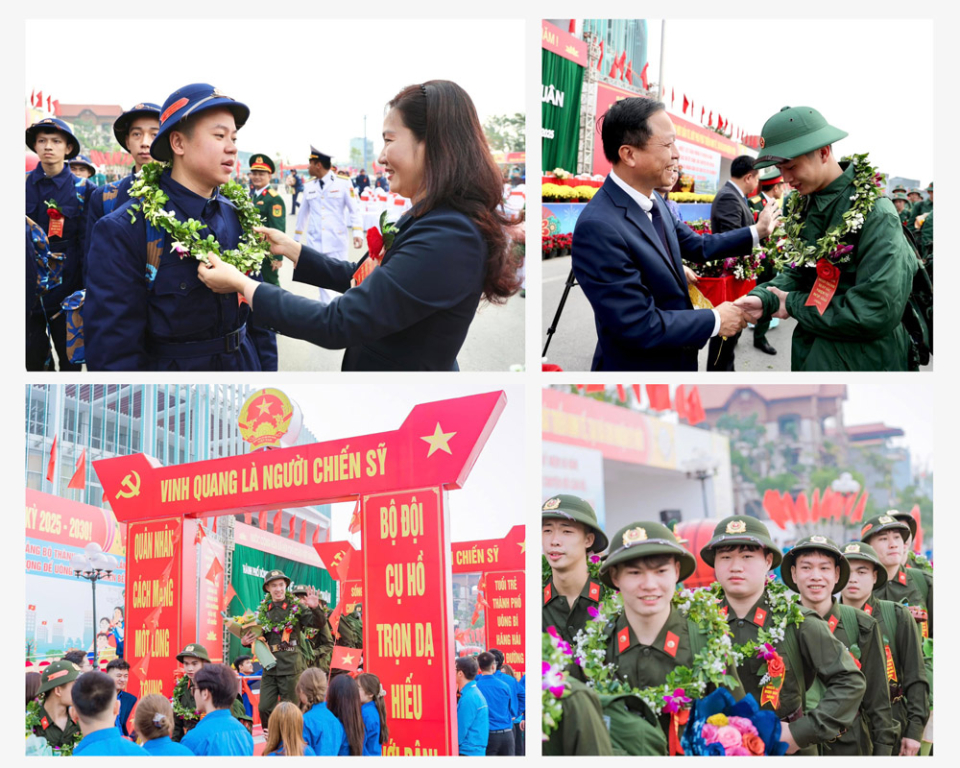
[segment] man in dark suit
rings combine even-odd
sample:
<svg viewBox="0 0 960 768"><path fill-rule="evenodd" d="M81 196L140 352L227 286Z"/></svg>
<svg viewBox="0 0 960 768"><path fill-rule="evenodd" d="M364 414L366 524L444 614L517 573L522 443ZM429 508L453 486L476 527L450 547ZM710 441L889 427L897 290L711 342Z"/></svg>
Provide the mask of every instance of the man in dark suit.
<svg viewBox="0 0 960 768"><path fill-rule="evenodd" d="M741 155L734 159L731 165L731 177L716 194L711 209L711 232L716 233L730 232L754 223L754 216L747 199L757 187L759 173L753 169L753 158L747 155ZM707 366L707 371L734 371L735 355L734 351L740 336L740 332L725 341L716 335L710 339ZM738 255L748 255L747 250Z"/></svg>
<svg viewBox="0 0 960 768"><path fill-rule="evenodd" d="M772 231L778 215L772 208L762 214L756 225L719 235L700 236L670 215L655 188L669 184L679 160L674 127L662 103L642 98L628 98L613 104L604 116L601 131L605 156L614 168L579 218L573 234L572 268L594 310L598 339L592 369L629 371L646 370L697 370L697 353L713 335L732 336L745 326L745 317L728 301L713 309L693 309L681 258L698 263L741 255Z"/></svg>

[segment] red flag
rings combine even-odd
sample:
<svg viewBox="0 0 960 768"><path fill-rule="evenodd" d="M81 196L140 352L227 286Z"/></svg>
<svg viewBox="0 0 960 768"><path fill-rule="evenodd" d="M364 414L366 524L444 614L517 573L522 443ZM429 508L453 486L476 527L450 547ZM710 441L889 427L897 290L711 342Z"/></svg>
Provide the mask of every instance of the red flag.
<svg viewBox="0 0 960 768"><path fill-rule="evenodd" d="M342 611L342 597L340 602L338 604L328 617L328 621L335 638L339 638L338 627L340 618Z"/></svg>
<svg viewBox="0 0 960 768"><path fill-rule="evenodd" d="M701 107L701 113L700 122L703 123L704 119L705 112L705 108L703 107Z"/></svg>
<svg viewBox="0 0 960 768"><path fill-rule="evenodd" d="M612 79L617 79L617 75L619 70L616 57L607 76Z"/></svg>
<svg viewBox="0 0 960 768"><path fill-rule="evenodd" d="M217 518L215 515L213 518L212 528L212 532L215 533L217 532Z"/></svg>
<svg viewBox="0 0 960 768"><path fill-rule="evenodd" d="M575 34L576 24L576 20L574 19L570 19L568 27L568 30L569 34Z"/></svg>
<svg viewBox="0 0 960 768"><path fill-rule="evenodd" d="M671 91L671 108L673 107L675 100L675 90L672 86Z"/></svg>
<svg viewBox="0 0 960 768"><path fill-rule="evenodd" d="M712 109L709 113L708 120L708 127L713 127L713 116Z"/></svg>
<svg viewBox="0 0 960 768"><path fill-rule="evenodd" d="M316 526L314 530L312 541L312 544L317 544L319 540L319 530L320 530L319 526Z"/></svg>
<svg viewBox="0 0 960 768"><path fill-rule="evenodd" d="M586 394L605 391L605 385L601 384L586 384L585 386L585 390Z"/></svg>
<svg viewBox="0 0 960 768"><path fill-rule="evenodd" d="M687 418L687 400L685 390L685 385L679 385L676 389L674 395L675 410L679 418Z"/></svg>
<svg viewBox="0 0 960 768"><path fill-rule="evenodd" d="M253 512L248 511L244 512L244 522L245 524L250 525L252 521L252 513Z"/></svg>
<svg viewBox="0 0 960 768"><path fill-rule="evenodd" d="M282 510L278 510L274 516L272 528L275 535L282 535L281 525L282 523Z"/></svg>
<svg viewBox="0 0 960 768"><path fill-rule="evenodd" d="M843 516L850 519L852 514L855 503L857 498L855 494L845 494L843 500Z"/></svg>
<svg viewBox="0 0 960 768"><path fill-rule="evenodd" d="M56 457L57 437L55 436L51 446L50 456L48 463L46 478L49 482L53 482Z"/></svg>
<svg viewBox="0 0 960 768"><path fill-rule="evenodd" d="M687 401L687 418L690 425L695 425L705 421L705 413L702 407L701 400L698 387L694 384L691 388Z"/></svg>
<svg viewBox="0 0 960 768"><path fill-rule="evenodd" d="M58 117L60 116L61 110L60 104L59 100L53 100L53 107L54 115Z"/></svg>
<svg viewBox="0 0 960 768"><path fill-rule="evenodd" d="M31 93L30 102L31 106L33 106L35 101L36 92L34 88Z"/></svg>
<svg viewBox="0 0 960 768"><path fill-rule="evenodd" d="M687 95L683 95L683 104L682 113L685 114L687 110L690 103L689 102L686 96Z"/></svg>
<svg viewBox="0 0 960 768"><path fill-rule="evenodd" d="M67 488L72 488L84 490L85 488L86 451L84 448L77 463L75 472L68 484Z"/></svg>
<svg viewBox="0 0 960 768"><path fill-rule="evenodd" d="M602 39L599 46L600 54L597 66L598 71L600 71L602 62L604 55L604 42Z"/></svg>
<svg viewBox="0 0 960 768"><path fill-rule="evenodd" d="M205 577L206 580L216 584L217 577L223 573L223 568L218 559L215 557Z"/></svg>
<svg viewBox="0 0 960 768"><path fill-rule="evenodd" d="M236 592L232 585L228 585L227 591L223 597L222 602L221 610L227 610L232 600L236 596Z"/></svg>
<svg viewBox="0 0 960 768"><path fill-rule="evenodd" d="M641 388L639 384L635 384L631 386L636 397L637 403L639 404L641 400Z"/></svg>
<svg viewBox="0 0 960 768"><path fill-rule="evenodd" d="M811 522L818 522L821 516L821 506L820 491L818 487L814 491L810 504L810 512Z"/></svg>
<svg viewBox="0 0 960 768"><path fill-rule="evenodd" d="M305 543L306 537L306 533L307 521L303 520L301 524L300 537L300 543Z"/></svg>
<svg viewBox="0 0 960 768"><path fill-rule="evenodd" d="M643 89L647 90L649 86L647 72L649 66L649 62L646 62L643 67L640 74Z"/></svg>
<svg viewBox="0 0 960 768"><path fill-rule="evenodd" d="M855 523L861 523L869 493L864 490L854 510L850 520Z"/></svg>
<svg viewBox="0 0 960 768"><path fill-rule="evenodd" d="M615 386L617 386L618 396L621 402L626 402L626 393L624 385L619 384Z"/></svg>
<svg viewBox="0 0 960 768"><path fill-rule="evenodd" d="M810 517L807 499L805 492L801 492L796 498L795 503L795 508L798 522L802 524L810 523Z"/></svg>
<svg viewBox="0 0 960 768"><path fill-rule="evenodd" d="M330 669L344 669L353 672L358 672L362 650L343 646L334 646L330 664Z"/></svg>
<svg viewBox="0 0 960 768"><path fill-rule="evenodd" d="M780 493L772 489L767 489L764 494L763 501L763 508L768 514L770 518L781 530L785 529L786 518L784 512L782 499Z"/></svg>
<svg viewBox="0 0 960 768"><path fill-rule="evenodd" d="M797 518L794 502L789 493L783 493L781 499L784 512L786 519L794 523L799 522Z"/></svg>
<svg viewBox="0 0 960 768"><path fill-rule="evenodd" d="M52 112L52 101L50 96L48 95L46 100L47 104L47 110L48 112Z"/></svg>
<svg viewBox="0 0 960 768"><path fill-rule="evenodd" d="M721 116L718 112L718 129L723 130L724 128L722 114Z"/></svg>
<svg viewBox="0 0 960 768"><path fill-rule="evenodd" d="M646 391L652 410L661 411L669 410L670 406L669 386L665 384L659 385L648 385L646 387Z"/></svg>
<svg viewBox="0 0 960 768"><path fill-rule="evenodd" d="M206 535L202 523L200 523L197 528L197 531L195 537L195 546L200 544Z"/></svg>
<svg viewBox="0 0 960 768"><path fill-rule="evenodd" d="M358 500L352 513L348 529L350 533L356 533L361 531L360 501Z"/></svg>
<svg viewBox="0 0 960 768"><path fill-rule="evenodd" d="M625 73L623 78L628 84L632 84L633 73L632 66L632 60L627 63Z"/></svg>
<svg viewBox="0 0 960 768"><path fill-rule="evenodd" d="M151 660L151 656L148 650L146 655L139 662L135 662L133 666L133 671L140 681L142 682L147 679L150 660Z"/></svg>
<svg viewBox="0 0 960 768"><path fill-rule="evenodd" d="M267 529L267 513L262 510L258 512L258 524L260 529L266 531Z"/></svg>
<svg viewBox="0 0 960 768"><path fill-rule="evenodd" d="M288 538L295 540L296 538L296 517L292 514L289 523L289 527Z"/></svg>
<svg viewBox="0 0 960 768"><path fill-rule="evenodd" d="M43 98L42 91L37 92L37 100L35 106L38 108L42 108L43 104Z"/></svg>
<svg viewBox="0 0 960 768"><path fill-rule="evenodd" d="M918 554L922 552L923 529L921 522L921 515L919 505L915 505L910 513L916 522L916 530L917 532L914 538L913 547L914 551Z"/></svg>

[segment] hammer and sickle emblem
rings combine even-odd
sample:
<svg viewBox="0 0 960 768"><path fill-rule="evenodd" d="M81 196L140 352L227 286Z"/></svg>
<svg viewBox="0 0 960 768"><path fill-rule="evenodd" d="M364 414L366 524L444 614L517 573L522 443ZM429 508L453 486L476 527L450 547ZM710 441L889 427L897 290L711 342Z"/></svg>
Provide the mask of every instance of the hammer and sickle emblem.
<svg viewBox="0 0 960 768"><path fill-rule="evenodd" d="M117 492L116 498L121 498L128 499L138 496L140 492L140 479L137 471L131 471L121 482L122 489ZM128 489L123 491L123 488Z"/></svg>

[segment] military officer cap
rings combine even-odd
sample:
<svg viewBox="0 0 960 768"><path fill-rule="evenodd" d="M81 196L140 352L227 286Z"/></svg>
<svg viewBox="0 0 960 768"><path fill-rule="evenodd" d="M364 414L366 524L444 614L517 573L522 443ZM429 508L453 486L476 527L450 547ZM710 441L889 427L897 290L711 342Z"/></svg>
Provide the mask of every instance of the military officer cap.
<svg viewBox="0 0 960 768"><path fill-rule="evenodd" d="M172 159L172 151L170 145L170 132L176 129L182 120L210 109L220 107L229 109L233 113L237 129L241 128L248 119L250 111L246 105L222 93L212 85L204 83L196 83L182 87L171 94L162 105L160 117L160 128L150 148L151 154L154 159L165 162Z"/></svg>
<svg viewBox="0 0 960 768"><path fill-rule="evenodd" d="M613 538L611 551L606 557L600 569L600 580L609 587L614 587L610 572L612 566L636 560L645 557L661 555L672 555L678 558L680 562L679 582L685 580L696 570L697 564L695 557L679 543L671 530L661 523L651 522L636 522L628 525L617 532Z"/></svg>
<svg viewBox="0 0 960 768"><path fill-rule="evenodd" d="M885 568L880 561L876 551L867 543L860 541L854 541L846 544L843 548L843 556L847 561L860 560L868 562L875 566L875 570L877 574L877 579L873 590L878 589L885 585L888 579L887 573Z"/></svg>
<svg viewBox="0 0 960 768"><path fill-rule="evenodd" d="M914 517L910 513L902 512L895 510L888 510L887 515L891 516L898 520L907 524L909 528L911 537L916 537L917 529L917 523Z"/></svg>
<svg viewBox="0 0 960 768"><path fill-rule="evenodd" d="M796 563L797 558L806 552L821 551L833 556L839 568L839 579L833 590L835 592L841 591L846 585L849 578L850 568L837 544L827 537L820 535L813 535L802 539L791 549L783 555L781 571L781 579L793 592L800 592L792 576L791 569Z"/></svg>
<svg viewBox="0 0 960 768"><path fill-rule="evenodd" d="M783 177L779 170L776 167L772 166L763 169L759 176L759 181L762 187L770 187L783 182Z"/></svg>
<svg viewBox="0 0 960 768"><path fill-rule="evenodd" d="M33 151L38 133L55 131L63 134L73 147L70 153L66 155L65 159L69 161L76 157L80 151L80 142L72 132L65 122L57 118L49 117L41 120L26 129L26 145Z"/></svg>
<svg viewBox="0 0 960 768"><path fill-rule="evenodd" d="M589 532L594 534L594 542L589 551L601 552L608 547L608 540L604 532L599 528L595 512L587 502L577 496L566 494L561 494L552 497L545 501L542 507L542 519L559 519L572 520L583 524Z"/></svg>
<svg viewBox="0 0 960 768"><path fill-rule="evenodd" d="M895 193L901 193L906 194L906 189L904 185L900 184L898 184L893 188L892 192Z"/></svg>
<svg viewBox="0 0 960 768"><path fill-rule="evenodd" d="M309 160L319 160L325 167L330 167L332 163L332 157L319 151L311 144L310 151Z"/></svg>
<svg viewBox="0 0 960 768"><path fill-rule="evenodd" d="M861 540L865 542L869 543L870 538L879 533L889 530L895 530L900 531L905 542L910 532L910 528L907 523L897 519L888 513L869 518L863 525L861 529Z"/></svg>
<svg viewBox="0 0 960 768"><path fill-rule="evenodd" d="M743 515L736 515L725 518L718 523L714 530L714 535L700 551L701 558L713 568L715 560L715 549L721 547L742 545L762 547L773 555L772 568L776 568L782 562L782 553L773 542L765 525L760 521L752 517Z"/></svg>
<svg viewBox="0 0 960 768"><path fill-rule="evenodd" d="M279 579L283 579L286 583L287 588L291 585L292 580L284 574L282 570L275 569L270 571L265 575L263 585L263 591L268 592L268 584L272 581Z"/></svg>
<svg viewBox="0 0 960 768"><path fill-rule="evenodd" d="M130 124L136 119L143 116L153 117L159 120L161 113L161 107L152 103L139 103L129 110L121 114L113 124L113 129L115 137L120 146L126 150L126 141L130 128Z"/></svg>
<svg viewBox="0 0 960 768"><path fill-rule="evenodd" d="M80 165L90 168L91 174L97 174L97 168L87 156L80 154L69 162L69 166Z"/></svg>
<svg viewBox="0 0 960 768"><path fill-rule="evenodd" d="M847 132L829 125L818 111L810 107L785 107L778 113L767 120L762 130L760 141L761 153L754 165L754 169L762 169L802 155L833 143L847 136Z"/></svg>
<svg viewBox="0 0 960 768"><path fill-rule="evenodd" d="M182 663L186 658L191 657L199 659L205 662L209 663L211 660L205 647L198 643L192 643L185 646L183 650L176 656L177 661Z"/></svg>
<svg viewBox="0 0 960 768"><path fill-rule="evenodd" d="M44 670L41 675L40 686L37 692L38 695L43 694L59 686L64 685L77 679L81 673L80 667L74 663L65 659L61 659L50 664Z"/></svg>
<svg viewBox="0 0 960 768"><path fill-rule="evenodd" d="M271 174L275 173L276 169L275 163L269 156L262 154L252 154L250 160L250 171L266 171Z"/></svg>

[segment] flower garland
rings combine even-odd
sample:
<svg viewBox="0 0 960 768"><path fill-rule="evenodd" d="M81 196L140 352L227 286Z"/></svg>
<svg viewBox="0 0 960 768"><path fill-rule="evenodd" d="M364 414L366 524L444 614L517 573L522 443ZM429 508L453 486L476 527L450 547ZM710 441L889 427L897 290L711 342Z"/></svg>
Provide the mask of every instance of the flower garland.
<svg viewBox="0 0 960 768"><path fill-rule="evenodd" d="M706 647L695 657L692 667L677 666L668 675L664 684L640 689L631 688L617 676L617 664L605 664L607 649L606 626L617 618L622 610L622 599L619 592L613 592L605 598L599 610L591 608L589 612L593 619L576 635L576 659L586 675L589 685L599 693L608 694L630 692L637 694L657 716L664 711L675 713L687 707L693 698L703 696L709 684L731 686L726 672L729 666L735 668L738 660L734 651L728 624L721 613L715 595L708 589L682 589L673 596L672 605L686 618L694 621L706 634Z"/></svg>
<svg viewBox="0 0 960 768"><path fill-rule="evenodd" d="M40 694L27 705L25 716L25 727L26 735L37 735L36 729L47 730L42 726L43 712L43 704L45 700L46 694ZM72 756L73 750L84 736L78 728L67 742L58 747L50 747L55 756Z"/></svg>
<svg viewBox="0 0 960 768"><path fill-rule="evenodd" d="M257 616L257 624L263 629L264 635L270 632L281 634L285 631L292 632L302 611L302 607L299 601L288 589L284 596L282 606L290 604L290 610L286 617L277 621L270 620L267 616L269 605L275 602L268 594L260 604Z"/></svg>
<svg viewBox="0 0 960 768"><path fill-rule="evenodd" d="M175 716L187 721L199 720L201 716L200 710L195 708L192 710L187 708L180 703L181 696L188 687L190 682L190 678L184 674L177 682L173 691L171 700L173 711Z"/></svg>
<svg viewBox="0 0 960 768"><path fill-rule="evenodd" d="M128 212L132 222L136 222L135 211L140 211L153 226L168 232L173 242L171 250L177 252L181 259L189 256L208 264L210 253L216 254L226 263L231 264L246 274L259 273L262 260L269 255L269 244L253 231L253 227L262 225L259 214L246 190L236 181L230 180L219 188L220 193L229 200L236 208L243 234L237 249L221 252L220 246L212 233L201 239L200 231L208 225L191 218L182 223L174 212L163 209L170 197L158 186L164 170L170 166L164 163L152 162L144 165L138 174L128 193L131 198L139 198L140 202L131 206Z"/></svg>
<svg viewBox="0 0 960 768"><path fill-rule="evenodd" d="M547 741L551 733L556 730L562 718L562 710L561 699L566 692L565 683L566 675L565 668L570 664L573 652L569 644L562 640L554 627L549 627L542 640L542 740Z"/></svg>
<svg viewBox="0 0 960 768"><path fill-rule="evenodd" d="M774 264L777 269L808 267L815 267L821 259L834 266L851 261L853 246L843 242L847 236L860 231L867 215L871 212L877 200L882 196L881 177L876 168L868 163L868 153L851 156L854 172L853 183L857 192L851 197L853 204L842 216L842 224L832 228L817 240L816 245L807 245L801 237L809 198L792 193L784 200L783 215L777 227L767 239L767 245L759 245L754 253L763 252Z"/></svg>

